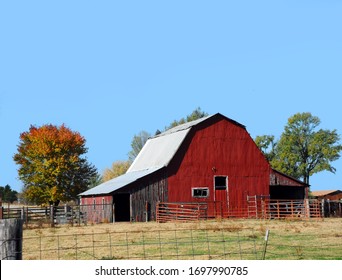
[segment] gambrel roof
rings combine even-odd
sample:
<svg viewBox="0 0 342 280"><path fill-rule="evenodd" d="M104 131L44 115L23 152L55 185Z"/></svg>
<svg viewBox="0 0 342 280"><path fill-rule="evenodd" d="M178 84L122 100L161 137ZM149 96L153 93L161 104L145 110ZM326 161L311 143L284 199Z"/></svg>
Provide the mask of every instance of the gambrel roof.
<svg viewBox="0 0 342 280"><path fill-rule="evenodd" d="M175 155L192 128L210 119L217 117L228 120L244 128L245 126L218 113L217 114L211 115L189 122L179 125L153 137L149 138L136 158L126 173L120 176L99 185L78 195L85 196L111 193L121 188L161 169L168 166L168 165Z"/></svg>

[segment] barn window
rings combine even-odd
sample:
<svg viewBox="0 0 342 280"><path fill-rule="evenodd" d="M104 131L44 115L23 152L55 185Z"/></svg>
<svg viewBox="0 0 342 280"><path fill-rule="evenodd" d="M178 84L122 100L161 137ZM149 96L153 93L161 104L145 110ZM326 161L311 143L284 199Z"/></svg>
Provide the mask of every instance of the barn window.
<svg viewBox="0 0 342 280"><path fill-rule="evenodd" d="M209 189L205 187L206 188L192 188L192 197L199 198L204 198L209 196Z"/></svg>
<svg viewBox="0 0 342 280"><path fill-rule="evenodd" d="M215 176L214 179L214 184L215 190L225 190L227 189L228 181L228 177L226 176Z"/></svg>

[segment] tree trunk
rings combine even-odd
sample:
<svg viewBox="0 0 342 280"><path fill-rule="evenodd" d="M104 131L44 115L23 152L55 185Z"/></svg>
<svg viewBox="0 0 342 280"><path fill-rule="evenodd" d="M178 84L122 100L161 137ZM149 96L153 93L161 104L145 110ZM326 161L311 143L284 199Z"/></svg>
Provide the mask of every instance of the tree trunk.
<svg viewBox="0 0 342 280"><path fill-rule="evenodd" d="M0 221L0 260L22 260L22 248L23 226L23 221L20 219L4 219Z"/></svg>

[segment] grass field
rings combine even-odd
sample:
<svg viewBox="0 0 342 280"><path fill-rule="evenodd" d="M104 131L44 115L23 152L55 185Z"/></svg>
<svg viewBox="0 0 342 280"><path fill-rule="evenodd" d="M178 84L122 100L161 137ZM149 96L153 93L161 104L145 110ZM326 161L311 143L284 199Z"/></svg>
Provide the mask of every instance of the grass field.
<svg viewBox="0 0 342 280"><path fill-rule="evenodd" d="M176 259L275 259L342 260L342 219L306 220L234 220L216 220L188 223L167 223L161 224L153 222L143 223L126 223L104 224L72 227L66 226L51 228L24 229L23 252L23 259ZM265 236L266 230L269 230L269 239L266 247Z"/></svg>

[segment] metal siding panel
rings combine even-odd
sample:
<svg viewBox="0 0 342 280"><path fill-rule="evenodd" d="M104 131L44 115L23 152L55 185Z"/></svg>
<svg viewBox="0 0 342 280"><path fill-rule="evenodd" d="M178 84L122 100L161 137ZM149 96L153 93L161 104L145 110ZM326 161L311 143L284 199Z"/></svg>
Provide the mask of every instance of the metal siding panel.
<svg viewBox="0 0 342 280"><path fill-rule="evenodd" d="M269 172L270 168L268 163L246 130L242 127L223 119L212 125L197 131L196 132L188 147L176 173L169 178L169 202L188 201L195 201L191 196L191 188L209 186L210 194L209 200L214 201L213 192L213 175L226 175L229 179L229 202L231 207L245 207L248 193L254 193L260 195L267 195L269 192Z"/></svg>

